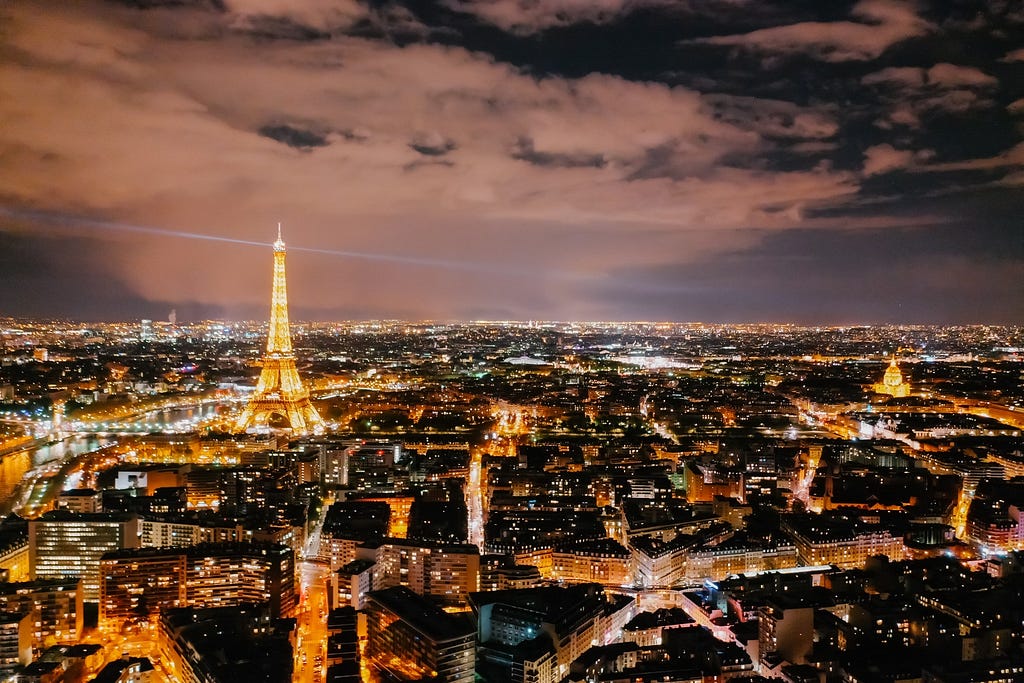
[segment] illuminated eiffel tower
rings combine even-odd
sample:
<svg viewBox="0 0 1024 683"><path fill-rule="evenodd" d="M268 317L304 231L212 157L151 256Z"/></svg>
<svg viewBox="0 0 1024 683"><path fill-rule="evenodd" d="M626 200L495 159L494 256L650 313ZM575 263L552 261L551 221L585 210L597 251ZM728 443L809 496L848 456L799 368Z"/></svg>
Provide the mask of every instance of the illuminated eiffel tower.
<svg viewBox="0 0 1024 683"><path fill-rule="evenodd" d="M323 431L323 420L310 402L309 391L303 386L297 371L289 331L285 265L286 248L282 239L279 223L277 239L273 246L274 254L274 274L271 313L266 350L262 363L262 370L254 394L236 423L236 431L244 431L250 428L267 426L273 415L280 415L286 419L295 434Z"/></svg>

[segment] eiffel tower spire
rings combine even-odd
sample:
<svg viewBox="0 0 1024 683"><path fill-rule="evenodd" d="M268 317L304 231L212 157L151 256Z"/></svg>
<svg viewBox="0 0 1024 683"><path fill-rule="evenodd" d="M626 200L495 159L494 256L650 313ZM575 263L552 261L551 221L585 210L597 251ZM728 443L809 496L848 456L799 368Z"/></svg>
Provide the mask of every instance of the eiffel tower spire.
<svg viewBox="0 0 1024 683"><path fill-rule="evenodd" d="M292 350L289 327L285 265L286 247L281 235L281 226L278 222L278 237L273 246L274 254L274 273L270 322L266 350L268 355L275 355L291 354Z"/></svg>
<svg viewBox="0 0 1024 683"><path fill-rule="evenodd" d="M323 430L322 419L310 402L308 390L303 386L297 370L290 337L285 264L286 251L279 222L277 239L273 245L274 271L271 311L267 342L261 374L254 393L236 424L236 431L243 431L252 427L265 426L273 415L280 415L286 419L294 433L306 433Z"/></svg>

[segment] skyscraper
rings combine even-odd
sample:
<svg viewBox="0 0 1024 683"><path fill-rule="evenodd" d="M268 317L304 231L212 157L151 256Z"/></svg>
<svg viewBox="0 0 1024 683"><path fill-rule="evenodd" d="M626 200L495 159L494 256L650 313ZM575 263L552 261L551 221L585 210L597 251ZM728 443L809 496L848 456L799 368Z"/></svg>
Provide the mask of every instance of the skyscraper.
<svg viewBox="0 0 1024 683"><path fill-rule="evenodd" d="M277 241L273 244L274 258L274 271L271 312L267 344L260 377L255 392L235 425L238 432L256 426L266 426L274 414L286 419L293 432L303 434L321 430L323 425L322 419L310 402L308 390L304 387L298 375L290 337L287 298L285 262L286 248L281 236L279 224Z"/></svg>

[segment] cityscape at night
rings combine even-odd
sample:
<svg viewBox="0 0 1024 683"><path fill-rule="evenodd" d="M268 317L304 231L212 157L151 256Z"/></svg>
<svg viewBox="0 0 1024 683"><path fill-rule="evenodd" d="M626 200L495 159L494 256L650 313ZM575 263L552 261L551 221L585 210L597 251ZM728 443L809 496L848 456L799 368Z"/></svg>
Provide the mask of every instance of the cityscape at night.
<svg viewBox="0 0 1024 683"><path fill-rule="evenodd" d="M1024 683L1024 7L1012 0L437 0L15 0L0 12L0 683Z"/></svg>

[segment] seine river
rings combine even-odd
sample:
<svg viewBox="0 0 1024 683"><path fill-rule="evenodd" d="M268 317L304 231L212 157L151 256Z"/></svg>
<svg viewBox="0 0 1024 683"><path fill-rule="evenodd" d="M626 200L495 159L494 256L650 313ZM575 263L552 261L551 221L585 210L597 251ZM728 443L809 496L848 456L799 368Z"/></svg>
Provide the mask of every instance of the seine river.
<svg viewBox="0 0 1024 683"><path fill-rule="evenodd" d="M83 435L70 437L58 442L35 448L27 448L0 457L0 513L9 514L13 494L27 473L36 467L78 456L116 443L118 437L110 436ZM198 422L212 417L227 407L229 403L212 402L198 406L162 409L139 416L118 421L123 424L144 425L155 432L169 426L177 431L187 431Z"/></svg>

